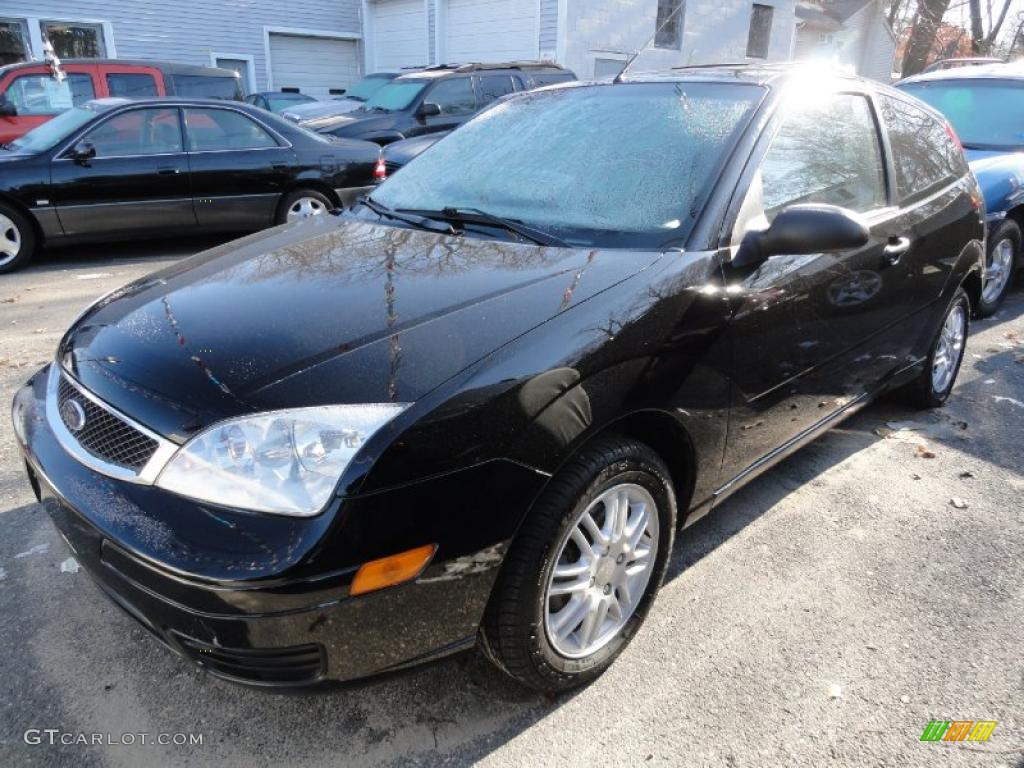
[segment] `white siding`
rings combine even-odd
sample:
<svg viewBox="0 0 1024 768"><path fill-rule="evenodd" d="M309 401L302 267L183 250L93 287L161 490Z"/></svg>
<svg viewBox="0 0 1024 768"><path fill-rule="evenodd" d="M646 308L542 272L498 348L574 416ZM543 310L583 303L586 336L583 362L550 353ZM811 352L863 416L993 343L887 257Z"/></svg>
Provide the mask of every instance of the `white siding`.
<svg viewBox="0 0 1024 768"><path fill-rule="evenodd" d="M373 40L372 46L374 63L372 68L376 71L398 70L403 67L427 65L429 56L426 10L424 0L377 0L369 5L369 12L373 15L371 24Z"/></svg>
<svg viewBox="0 0 1024 768"><path fill-rule="evenodd" d="M539 50L541 58L554 60L557 55L558 0L540 0Z"/></svg>
<svg viewBox="0 0 1024 768"><path fill-rule="evenodd" d="M538 50L538 20L539 0L447 0L446 13L445 56L449 62L487 62L537 58Z"/></svg>
<svg viewBox="0 0 1024 768"><path fill-rule="evenodd" d="M286 4L272 0L133 0L0 0L0 16L20 18L29 17L69 20L107 21L111 23L117 56L123 58L173 61L210 66L212 52L223 54L248 54L254 57L257 89L265 89L267 80L266 48L264 27L293 27L314 29L321 32L360 34L359 0L291 0Z"/></svg>
<svg viewBox="0 0 1024 768"><path fill-rule="evenodd" d="M271 85L276 90L286 87L297 87L304 93L317 98L328 98L332 89L347 89L359 79L358 47L354 41L315 37L287 35L271 33L269 38Z"/></svg>
<svg viewBox="0 0 1024 768"><path fill-rule="evenodd" d="M654 35L657 0L568 0L566 54L561 63L571 68L582 78L593 77L596 59L609 59L627 55L643 46ZM684 12L682 50L647 48L630 70L636 72L661 70L680 65L720 62L761 61L746 58L746 47L753 0L688 0ZM795 25L794 0L756 0L774 7L768 61L789 59Z"/></svg>

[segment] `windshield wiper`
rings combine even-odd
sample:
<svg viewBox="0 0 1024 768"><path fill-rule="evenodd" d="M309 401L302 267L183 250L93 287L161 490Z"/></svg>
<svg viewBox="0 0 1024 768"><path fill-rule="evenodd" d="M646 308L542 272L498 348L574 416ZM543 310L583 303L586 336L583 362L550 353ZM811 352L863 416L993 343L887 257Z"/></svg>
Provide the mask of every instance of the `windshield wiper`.
<svg viewBox="0 0 1024 768"><path fill-rule="evenodd" d="M433 219L417 215L408 215L404 212L398 212L374 200L367 195L359 198L358 202L380 216L403 222L428 231L450 234L458 234L450 223L438 228L438 223Z"/></svg>
<svg viewBox="0 0 1024 768"><path fill-rule="evenodd" d="M536 244L540 245L560 247L568 247L567 243L556 236L513 219L506 218L492 214L478 208L466 207L446 207L439 210L399 209L399 212L412 214L430 218L438 218L448 221L459 221L464 223L487 224L502 228Z"/></svg>

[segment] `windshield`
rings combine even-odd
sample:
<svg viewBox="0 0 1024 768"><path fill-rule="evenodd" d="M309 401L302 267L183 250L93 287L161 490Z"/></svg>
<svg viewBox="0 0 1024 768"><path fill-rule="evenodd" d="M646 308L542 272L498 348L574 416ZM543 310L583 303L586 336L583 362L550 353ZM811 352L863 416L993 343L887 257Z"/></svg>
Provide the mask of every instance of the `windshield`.
<svg viewBox="0 0 1024 768"><path fill-rule="evenodd" d="M10 145L18 149L33 152L42 152L50 149L69 136L78 129L97 116L98 112L92 108L76 107L65 111L13 141Z"/></svg>
<svg viewBox="0 0 1024 768"><path fill-rule="evenodd" d="M657 248L686 236L729 150L765 91L761 87L744 84L674 83L636 83L612 86L600 85L528 93L499 104L450 134L414 160L372 194L374 200L393 209L436 210L451 208L475 208L545 230L572 244L582 246Z"/></svg>
<svg viewBox="0 0 1024 768"><path fill-rule="evenodd" d="M405 109L425 87L428 81L424 80L395 80L376 91L365 103L364 108L368 110L373 109L381 109L389 111Z"/></svg>
<svg viewBox="0 0 1024 768"><path fill-rule="evenodd" d="M390 82L393 78L387 77L367 76L351 88L344 94L344 98L348 98L360 101L366 101L384 86Z"/></svg>
<svg viewBox="0 0 1024 768"><path fill-rule="evenodd" d="M900 88L914 95L944 114L949 120L966 148L991 149L1024 149L1024 82L972 79L914 83Z"/></svg>

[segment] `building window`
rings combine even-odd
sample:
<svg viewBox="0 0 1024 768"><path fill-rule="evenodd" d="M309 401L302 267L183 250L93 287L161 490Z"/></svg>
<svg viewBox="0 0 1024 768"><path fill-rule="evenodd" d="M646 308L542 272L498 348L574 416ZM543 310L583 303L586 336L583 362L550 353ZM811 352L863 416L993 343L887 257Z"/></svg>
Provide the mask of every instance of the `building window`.
<svg viewBox="0 0 1024 768"><path fill-rule="evenodd" d="M4 65L29 60L29 44L26 23L22 20L0 19L0 65Z"/></svg>
<svg viewBox="0 0 1024 768"><path fill-rule="evenodd" d="M98 24L79 23L55 21L40 21L40 28L44 40L49 40L58 58L103 58L106 54L102 26Z"/></svg>
<svg viewBox="0 0 1024 768"><path fill-rule="evenodd" d="M749 30L746 56L753 58L767 58L770 41L772 23L774 10L772 6L757 4L753 4Z"/></svg>
<svg viewBox="0 0 1024 768"><path fill-rule="evenodd" d="M677 10L684 0L659 0L657 5L655 47L679 50L682 44L683 10Z"/></svg>

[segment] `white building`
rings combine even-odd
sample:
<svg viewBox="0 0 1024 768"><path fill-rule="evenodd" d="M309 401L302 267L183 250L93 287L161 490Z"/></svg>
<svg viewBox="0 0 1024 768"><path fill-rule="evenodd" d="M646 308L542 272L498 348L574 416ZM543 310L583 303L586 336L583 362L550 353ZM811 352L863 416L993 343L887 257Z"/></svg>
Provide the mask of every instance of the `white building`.
<svg viewBox="0 0 1024 768"><path fill-rule="evenodd" d="M644 45L680 0L294 0L290 3L263 0L0 0L0 64L42 56L44 36L54 43L59 55L159 60L230 67L240 71L247 91L295 87L318 97L349 86L366 72L440 63L548 58L570 67L582 78L615 74L630 54ZM789 59L795 27L794 0L689 0L634 66L639 71L685 64Z"/></svg>

